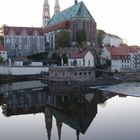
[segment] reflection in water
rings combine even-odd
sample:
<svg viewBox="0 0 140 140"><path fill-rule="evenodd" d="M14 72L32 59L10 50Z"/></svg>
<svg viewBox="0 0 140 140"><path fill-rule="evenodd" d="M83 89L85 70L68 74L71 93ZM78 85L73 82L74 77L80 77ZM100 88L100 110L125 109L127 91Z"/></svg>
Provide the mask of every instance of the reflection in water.
<svg viewBox="0 0 140 140"><path fill-rule="evenodd" d="M65 123L76 131L77 139L78 140L79 140L79 137L80 133L84 134L87 130L97 113L97 105L103 103L108 99L117 95L114 93L108 93L108 94L95 91L95 90L84 87L75 86L67 85L51 85L48 87L37 88L27 89L13 90L6 93L0 95L0 105L2 106L3 114L8 117L14 115L28 114L37 113L44 113L45 119L46 128L48 137L48 140L51 140L51 134L52 128L53 116L55 117L59 140L61 140L61 137L62 123Z"/></svg>

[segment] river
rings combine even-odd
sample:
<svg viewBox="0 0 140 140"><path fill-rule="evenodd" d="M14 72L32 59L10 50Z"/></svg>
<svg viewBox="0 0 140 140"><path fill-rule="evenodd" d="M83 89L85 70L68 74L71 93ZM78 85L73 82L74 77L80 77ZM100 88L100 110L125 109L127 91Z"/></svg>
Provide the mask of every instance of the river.
<svg viewBox="0 0 140 140"><path fill-rule="evenodd" d="M127 83L104 87L100 87L100 89L94 89L86 87L74 85L57 84L48 85L44 84L39 81L26 81L24 82L13 83L9 85L1 85L0 100L0 139L3 140L95 140L140 140L140 134L139 132L140 128L140 111L138 107L140 106L140 83Z"/></svg>

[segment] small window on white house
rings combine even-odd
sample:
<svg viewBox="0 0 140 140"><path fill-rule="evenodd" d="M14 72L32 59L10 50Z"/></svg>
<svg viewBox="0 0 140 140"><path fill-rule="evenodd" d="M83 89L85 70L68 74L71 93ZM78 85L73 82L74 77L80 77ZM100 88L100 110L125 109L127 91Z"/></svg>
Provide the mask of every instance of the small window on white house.
<svg viewBox="0 0 140 140"><path fill-rule="evenodd" d="M90 60L88 60L88 66L90 66Z"/></svg>
<svg viewBox="0 0 140 140"><path fill-rule="evenodd" d="M70 66L73 66L73 62L71 60L70 62Z"/></svg>
<svg viewBox="0 0 140 140"><path fill-rule="evenodd" d="M79 66L81 66L81 61L79 61Z"/></svg>

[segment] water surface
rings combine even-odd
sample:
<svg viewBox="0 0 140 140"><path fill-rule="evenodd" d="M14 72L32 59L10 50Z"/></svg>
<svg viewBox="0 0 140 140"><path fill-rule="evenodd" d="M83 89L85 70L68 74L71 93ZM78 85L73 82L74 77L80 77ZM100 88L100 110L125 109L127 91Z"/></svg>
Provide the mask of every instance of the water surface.
<svg viewBox="0 0 140 140"><path fill-rule="evenodd" d="M113 92L102 91L91 89L85 87L66 85L52 85L48 86L44 85L40 85L40 81L38 84L33 84L32 80L27 86L19 86L24 84L22 82L18 83L18 88L7 88L0 93L0 107L1 105L0 114L0 139L3 140L79 140L121 140L140 140L140 135L139 131L140 129L140 109L139 111L140 103L140 98L121 93L121 94Z"/></svg>

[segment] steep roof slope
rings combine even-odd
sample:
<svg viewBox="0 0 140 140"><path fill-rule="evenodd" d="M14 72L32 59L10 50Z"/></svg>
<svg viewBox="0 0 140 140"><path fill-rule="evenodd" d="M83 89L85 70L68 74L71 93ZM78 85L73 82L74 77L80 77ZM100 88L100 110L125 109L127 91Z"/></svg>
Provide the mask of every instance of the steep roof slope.
<svg viewBox="0 0 140 140"><path fill-rule="evenodd" d="M51 26L62 22L69 19L74 18L80 17L81 18L90 18L94 19L93 18L92 16L83 2L79 2L79 3L68 8L56 14L49 20L48 25L49 26Z"/></svg>
<svg viewBox="0 0 140 140"><path fill-rule="evenodd" d="M113 47L115 48L110 47L106 47L106 49L110 52L111 56L121 56L126 55L124 56L129 55L128 49L123 47Z"/></svg>

